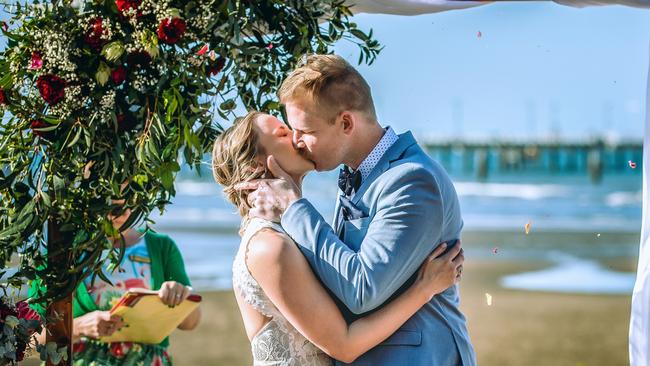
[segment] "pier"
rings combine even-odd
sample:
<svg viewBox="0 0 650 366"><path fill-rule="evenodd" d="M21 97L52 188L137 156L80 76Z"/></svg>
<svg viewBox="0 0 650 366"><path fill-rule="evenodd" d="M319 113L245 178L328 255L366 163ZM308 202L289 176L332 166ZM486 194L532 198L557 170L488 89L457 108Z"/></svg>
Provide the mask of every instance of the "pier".
<svg viewBox="0 0 650 366"><path fill-rule="evenodd" d="M605 173L620 172L629 169L641 172L642 168L643 146L641 141L629 141L607 142L601 138L587 141L554 140L550 141L517 141L495 140L487 142L483 141L463 141L457 140L449 141L422 141L421 144L433 158L437 160L451 173L461 173L474 175L479 180L484 181L488 179L490 174L499 173L537 172L565 174L567 173L588 174L593 183L599 183Z"/></svg>

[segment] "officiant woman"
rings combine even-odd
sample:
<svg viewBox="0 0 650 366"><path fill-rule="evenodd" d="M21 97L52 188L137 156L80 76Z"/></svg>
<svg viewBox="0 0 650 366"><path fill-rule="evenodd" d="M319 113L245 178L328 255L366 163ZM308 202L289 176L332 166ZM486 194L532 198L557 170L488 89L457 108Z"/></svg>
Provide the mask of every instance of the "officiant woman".
<svg viewBox="0 0 650 366"><path fill-rule="evenodd" d="M162 302L170 306L177 306L189 296L191 289L181 253L175 243L169 236L140 229L129 228L122 232L125 242L125 253L121 262L114 272L108 263L103 270L114 285L108 284L98 278L93 284L89 277L79 285L73 297L73 362L74 366L89 365L153 365L160 366L172 365L172 360L167 350L169 344L168 337L159 344L147 344L127 342L106 343L99 341L100 337L109 336L123 327L129 327L117 316L111 316L109 310L129 288L143 288L158 291ZM196 308L177 328L183 330L192 330L198 325L201 316L200 308ZM123 207L121 214L109 215L114 227L119 230L131 213L130 209ZM37 284L33 284L30 293L31 297L43 288ZM120 238L110 238L114 246L119 246ZM45 332L38 337L38 342L44 342ZM35 307L43 316L45 309ZM123 205L123 201L113 201L118 205Z"/></svg>

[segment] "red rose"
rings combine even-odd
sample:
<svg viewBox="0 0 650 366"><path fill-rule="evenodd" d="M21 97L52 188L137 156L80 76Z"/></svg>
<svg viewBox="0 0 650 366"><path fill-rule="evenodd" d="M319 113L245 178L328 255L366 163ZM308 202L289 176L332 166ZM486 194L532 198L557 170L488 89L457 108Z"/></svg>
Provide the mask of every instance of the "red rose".
<svg viewBox="0 0 650 366"><path fill-rule="evenodd" d="M123 66L118 66L117 68L111 71L111 77L113 81L116 85L119 85L123 83L126 79L127 69Z"/></svg>
<svg viewBox="0 0 650 366"><path fill-rule="evenodd" d="M66 82L61 78L55 75L48 74L40 76L37 80L37 87L42 97L48 104L53 105L59 102L64 98L65 94L65 90Z"/></svg>
<svg viewBox="0 0 650 366"><path fill-rule="evenodd" d="M37 313L31 309L27 303L23 301L19 301L16 305L16 309L12 309L12 315L19 319L23 319L30 320L40 319ZM17 338L16 341L15 356L16 354L16 361L20 362L23 361L27 347L27 344L21 339ZM30 336L36 331L33 329L27 329Z"/></svg>
<svg viewBox="0 0 650 366"><path fill-rule="evenodd" d="M130 9L137 9L140 5L142 0L116 0L116 5L119 12L122 13Z"/></svg>
<svg viewBox="0 0 650 366"><path fill-rule="evenodd" d="M36 70L42 68L43 64L42 55L38 52L33 52L31 58L31 63L28 69L32 70Z"/></svg>
<svg viewBox="0 0 650 366"><path fill-rule="evenodd" d="M159 26L157 34L159 39L163 42L169 44L174 44L178 42L185 32L186 28L186 24L185 21L179 18L167 18L162 21Z"/></svg>
<svg viewBox="0 0 650 366"><path fill-rule="evenodd" d="M127 116L126 114L120 114L116 116L116 117L118 125L118 131L124 132L127 131L131 131L136 127L137 123L136 124L136 119L131 116Z"/></svg>
<svg viewBox="0 0 650 366"><path fill-rule="evenodd" d="M0 105L6 105L8 104L8 100L5 91L2 89L0 89Z"/></svg>
<svg viewBox="0 0 650 366"><path fill-rule="evenodd" d="M16 316L17 314L15 310L9 306L3 303L0 303L0 321L4 321L7 316L9 315Z"/></svg>
<svg viewBox="0 0 650 366"><path fill-rule="evenodd" d="M150 63L151 61L151 56L145 51L137 51L132 53L127 56L127 61L130 67L131 66L144 66Z"/></svg>
<svg viewBox="0 0 650 366"><path fill-rule="evenodd" d="M49 125L44 122L40 120L32 120L31 124L30 122L30 127L35 135L40 136L44 133L41 131L35 130L38 129L48 127Z"/></svg>
<svg viewBox="0 0 650 366"><path fill-rule="evenodd" d="M96 18L91 21L91 29L89 33L85 35L84 41L88 44L94 49L98 51L107 41L101 38L103 31L103 22L102 18Z"/></svg>
<svg viewBox="0 0 650 366"><path fill-rule="evenodd" d="M214 65L210 65L208 68L208 72L209 76L212 76L217 74L224 68L225 64L225 59L221 56L216 62Z"/></svg>
<svg viewBox="0 0 650 366"><path fill-rule="evenodd" d="M16 362L20 362L24 360L25 353L27 346L26 342L21 341L17 341L16 344Z"/></svg>

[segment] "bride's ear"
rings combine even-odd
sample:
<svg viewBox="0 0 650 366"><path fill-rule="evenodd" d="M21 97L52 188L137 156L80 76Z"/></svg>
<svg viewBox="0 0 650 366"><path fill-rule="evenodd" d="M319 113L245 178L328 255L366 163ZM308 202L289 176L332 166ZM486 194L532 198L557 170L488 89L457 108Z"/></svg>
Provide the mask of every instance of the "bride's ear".
<svg viewBox="0 0 650 366"><path fill-rule="evenodd" d="M264 172L262 176L263 179L271 179L275 178L271 172L266 164L263 165L263 170Z"/></svg>

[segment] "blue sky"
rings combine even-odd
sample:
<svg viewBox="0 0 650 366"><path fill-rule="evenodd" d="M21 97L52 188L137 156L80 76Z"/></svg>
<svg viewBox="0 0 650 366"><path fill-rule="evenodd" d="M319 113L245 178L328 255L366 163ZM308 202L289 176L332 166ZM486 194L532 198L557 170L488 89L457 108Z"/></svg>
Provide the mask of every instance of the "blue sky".
<svg viewBox="0 0 650 366"><path fill-rule="evenodd" d="M374 65L358 67L371 85L381 123L393 126L400 131L410 129L420 136L482 138L537 138L560 134L568 139L603 135L613 138L642 138L645 112L645 100L650 40L650 11L616 6L577 9L548 2L498 3L475 8L413 17L363 14L354 17L361 29L373 29L376 37L385 47ZM337 45L335 51L356 65L358 54L354 46L348 42Z"/></svg>

